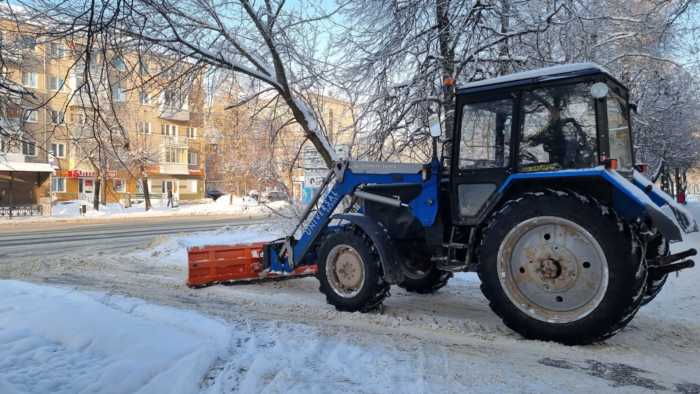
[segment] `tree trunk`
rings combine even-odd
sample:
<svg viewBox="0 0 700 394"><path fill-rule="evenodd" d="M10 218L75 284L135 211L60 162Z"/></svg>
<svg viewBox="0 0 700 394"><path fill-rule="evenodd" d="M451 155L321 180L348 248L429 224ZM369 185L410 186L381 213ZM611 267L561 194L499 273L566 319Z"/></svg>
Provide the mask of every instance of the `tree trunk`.
<svg viewBox="0 0 700 394"><path fill-rule="evenodd" d="M145 210L148 211L151 209L150 190L149 192L147 174L144 166L142 165L140 169L141 171L141 175L142 175L140 180L142 183L142 188L144 196L144 200Z"/></svg>
<svg viewBox="0 0 700 394"><path fill-rule="evenodd" d="M97 211L99 210L100 204L101 179L101 176L96 178L94 187L93 200L93 209Z"/></svg>
<svg viewBox="0 0 700 394"><path fill-rule="evenodd" d="M148 184L148 180L145 176L141 179L144 196L144 200L145 210L148 211L151 209L150 191L149 190Z"/></svg>
<svg viewBox="0 0 700 394"><path fill-rule="evenodd" d="M109 180L103 177L101 179L101 188L100 201L101 205L106 206L107 202L107 190L106 186Z"/></svg>
<svg viewBox="0 0 700 394"><path fill-rule="evenodd" d="M455 74L455 54L452 48L453 42L449 16L450 0L436 0L436 13L438 32L440 57L441 57L440 63L443 81L456 78ZM445 122L445 135L446 139L443 148L447 155L445 159L445 165L449 169L451 157L451 149L452 143L455 113L455 83L448 86L443 84L441 92L442 109Z"/></svg>

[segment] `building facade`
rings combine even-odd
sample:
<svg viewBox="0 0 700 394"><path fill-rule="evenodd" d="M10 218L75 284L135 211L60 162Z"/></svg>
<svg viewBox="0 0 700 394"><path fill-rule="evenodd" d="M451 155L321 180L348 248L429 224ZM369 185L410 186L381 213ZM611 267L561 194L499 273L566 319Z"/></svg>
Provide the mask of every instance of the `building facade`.
<svg viewBox="0 0 700 394"><path fill-rule="evenodd" d="M90 63L91 81L85 81L84 65L79 44L63 41L41 42L31 34L31 27L20 31L10 25L3 25L0 39L3 44L4 77L29 92L18 99L0 103L4 125L0 134L0 163L0 205L9 204L10 193L14 203L37 204L41 201L93 200L99 184L100 200L104 202L123 202L143 198L143 179L147 182L152 199L166 198L169 191L176 201L199 200L204 197L204 146L201 134L203 125L201 85L196 77L184 88L159 85L157 75L163 62L159 59L149 60L127 54L95 55ZM34 185L33 198L26 198L27 193L18 187L19 182ZM37 170L25 175L16 171L10 176L8 169ZM91 79L100 74L98 82Z"/></svg>

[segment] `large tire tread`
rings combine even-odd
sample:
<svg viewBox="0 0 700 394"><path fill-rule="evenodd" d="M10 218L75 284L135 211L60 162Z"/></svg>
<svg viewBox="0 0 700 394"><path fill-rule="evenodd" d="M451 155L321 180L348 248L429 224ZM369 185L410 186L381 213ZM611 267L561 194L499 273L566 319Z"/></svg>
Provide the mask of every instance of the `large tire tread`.
<svg viewBox="0 0 700 394"><path fill-rule="evenodd" d="M641 254L640 243L629 227L620 218L614 210L591 197L571 191L559 190L548 190L540 192L523 194L504 203L500 209L491 216L483 229L478 251L479 265L478 273L482 282L481 288L492 310L501 318L505 325L529 339L552 340L569 345L583 345L602 341L616 334L630 322L640 308L646 290L647 278L647 269L645 261ZM616 316L592 316L600 309L601 304L590 315L585 317L587 330L582 330L576 326L577 322L560 324L556 327L529 317L513 306L504 294L497 276L487 271L485 253L497 253L493 245L489 245L490 237L497 232L504 233L501 224L508 223L507 218L515 213L518 207L531 204L548 207L563 199L567 199L574 204L581 204L592 212L600 212L601 219L605 221L607 228L617 233L617 237L628 240L629 249L625 252L618 250L619 255L626 253L626 259L632 266L626 271L633 279L626 292L628 299L623 307L613 308ZM608 292L620 293L620 289L608 289ZM606 295L602 303L612 296Z"/></svg>
<svg viewBox="0 0 700 394"><path fill-rule="evenodd" d="M327 236L319 246L319 262L316 276L320 283L319 289L325 296L328 303L334 306L336 310L347 312L368 312L378 309L386 298L390 295L390 285L383 278L379 255L371 240L360 228L350 225L344 229ZM365 282L366 288L352 300L344 299L336 294L325 278L325 258L330 248L341 243L346 243L354 246L361 255L363 259L367 259L368 266L376 268L371 272L366 271L367 278Z"/></svg>
<svg viewBox="0 0 700 394"><path fill-rule="evenodd" d="M443 271L433 268L425 277L418 279L407 278L401 283L397 285L409 292L420 294L432 294L447 285L449 279L453 277L453 272Z"/></svg>

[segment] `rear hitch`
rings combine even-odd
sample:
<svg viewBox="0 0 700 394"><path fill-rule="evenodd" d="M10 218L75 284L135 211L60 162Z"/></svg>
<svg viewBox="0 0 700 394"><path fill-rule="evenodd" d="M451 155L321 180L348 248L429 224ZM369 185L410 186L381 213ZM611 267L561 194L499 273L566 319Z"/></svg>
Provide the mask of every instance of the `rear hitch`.
<svg viewBox="0 0 700 394"><path fill-rule="evenodd" d="M685 251L678 253L666 256L661 256L654 260L648 262L651 267L655 266L664 266L689 257L695 256L697 253L696 249L692 248Z"/></svg>
<svg viewBox="0 0 700 394"><path fill-rule="evenodd" d="M660 278L664 275L682 270L682 269L691 268L695 266L694 260L686 260L681 262L658 266L653 266L649 268L649 275L655 278Z"/></svg>

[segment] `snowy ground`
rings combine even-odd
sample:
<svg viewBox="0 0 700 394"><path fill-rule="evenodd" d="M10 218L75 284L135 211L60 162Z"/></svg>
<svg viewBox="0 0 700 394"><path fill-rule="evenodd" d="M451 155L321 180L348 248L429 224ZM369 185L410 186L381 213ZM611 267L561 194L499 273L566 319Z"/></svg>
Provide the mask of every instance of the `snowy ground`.
<svg viewBox="0 0 700 394"><path fill-rule="evenodd" d="M387 391L413 393L440 392L663 392L700 393L700 268L683 271L678 277L672 276L657 300L642 309L626 330L602 344L577 348L526 340L503 326L481 294L474 274L459 274L439 293L425 297L394 288L381 314L339 313L325 303L314 278L231 286L217 286L195 290L185 287L185 248L195 245L271 239L283 234L289 223L279 222L264 226L163 238L130 255L62 256L0 262L0 277L43 284L39 286L13 281L0 281L0 392L43 392L47 386L60 392L91 391L119 366L124 386L114 386L110 392L132 392L134 387L142 387L142 392L237 392L300 393L313 392L382 393ZM172 369L173 376L187 376L187 383L144 387L143 377L150 373L156 383ZM184 355L199 348L205 349L198 361L209 366L180 370ZM700 247L699 235L676 247ZM43 386L32 383L40 375L47 375ZM158 356L140 349L150 343ZM119 359L131 359L135 366L119 364ZM169 335L182 335L183 340L169 340ZM691 207L700 218L700 204ZM145 372L132 376L131 367ZM92 322L105 314L105 323ZM159 351L164 340L171 345ZM108 347L115 341L123 346ZM112 326L121 331L109 333ZM14 337L6 332L21 332Z"/></svg>
<svg viewBox="0 0 700 394"><path fill-rule="evenodd" d="M119 203L111 203L101 206L99 210L94 210L91 202L76 200L56 203L52 208L52 213L50 217L16 217L11 220L0 221L0 226L4 223L14 224L18 222L77 221L96 219L118 219L144 217L182 216L205 215L219 215L226 214L235 217L244 215L253 216L272 214L280 214L287 217L293 216L293 210L289 203L281 201L269 203L261 203L249 197L240 197L225 195L214 201L208 199L195 203L181 204L174 207L168 207L157 200L149 211L145 211L143 203L135 204L127 208ZM86 215L81 215L80 211L82 204L87 207Z"/></svg>
<svg viewBox="0 0 700 394"><path fill-rule="evenodd" d="M5 394L30 392L37 393L117 392L172 393L191 393L197 391L202 378L219 356L224 353L228 345L229 327L225 324L189 311L152 305L141 300L102 293L76 292L69 288L56 288L15 281L0 281L0 376L0 392Z"/></svg>

